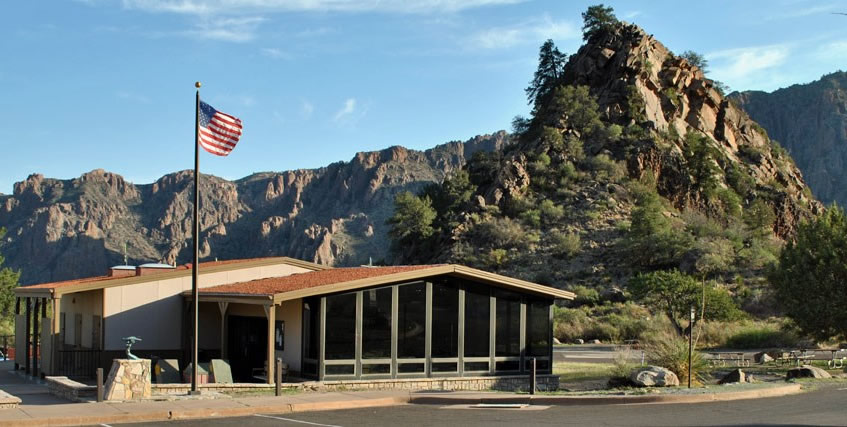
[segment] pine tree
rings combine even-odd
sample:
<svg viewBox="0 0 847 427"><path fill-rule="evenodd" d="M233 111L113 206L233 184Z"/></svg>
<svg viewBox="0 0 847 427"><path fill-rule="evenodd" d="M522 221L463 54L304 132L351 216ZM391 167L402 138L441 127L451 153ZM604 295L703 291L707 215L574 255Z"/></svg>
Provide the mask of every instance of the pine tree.
<svg viewBox="0 0 847 427"><path fill-rule="evenodd" d="M530 84L526 89L528 103L533 106L534 111L544 104L546 100L557 86L562 75L567 58L567 56L559 50L550 38L540 47L538 67Z"/></svg>

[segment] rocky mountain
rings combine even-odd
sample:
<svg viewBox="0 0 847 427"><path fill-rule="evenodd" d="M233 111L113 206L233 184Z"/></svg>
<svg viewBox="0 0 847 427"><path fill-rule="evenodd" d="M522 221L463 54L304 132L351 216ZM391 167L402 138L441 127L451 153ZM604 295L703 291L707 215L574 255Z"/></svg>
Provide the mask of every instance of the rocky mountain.
<svg viewBox="0 0 847 427"><path fill-rule="evenodd" d="M750 91L732 94L730 98L739 105L766 130L771 137L781 142L797 162L814 194L825 203L837 202L840 206L847 206L847 130L847 72L840 71L825 76L812 83L795 85L772 92Z"/></svg>
<svg viewBox="0 0 847 427"><path fill-rule="evenodd" d="M776 258L783 241L791 236L799 222L820 213L823 206L812 196L792 159L753 119L723 96L718 86L697 67L674 53L638 26L615 21L586 34L587 42L569 58L557 51L550 41L541 48L538 70L527 94L535 101L532 117L516 121L516 143L497 156L483 156L469 165L467 176L444 183L440 191L430 192L435 211L432 236L414 234L423 224L411 224L395 243L395 255L403 262L456 261L568 289L580 285L610 289L623 287L634 274L645 271L675 268L734 287L761 283L765 267ZM427 209L410 202L407 209Z"/></svg>
<svg viewBox="0 0 847 427"><path fill-rule="evenodd" d="M422 152L396 146L381 151L358 153L350 162L339 162L317 169L259 173L232 182L205 174L201 180L201 258L222 259L283 255L330 265L356 265L385 258L387 245L385 219L390 215L395 194L404 190L416 191L427 184L440 181L464 164L476 151L498 151L509 143L509 135L502 131L491 135L479 136L465 142L451 142ZM22 271L21 283L26 284L103 274L110 265L122 264L125 251L130 264L150 262L183 263L191 261L191 244L193 171L182 171L166 175L152 184L138 185L126 181L119 175L102 170L95 170L71 180L50 179L36 173L15 184L13 195L0 196L0 226L9 230L0 245L8 266Z"/></svg>

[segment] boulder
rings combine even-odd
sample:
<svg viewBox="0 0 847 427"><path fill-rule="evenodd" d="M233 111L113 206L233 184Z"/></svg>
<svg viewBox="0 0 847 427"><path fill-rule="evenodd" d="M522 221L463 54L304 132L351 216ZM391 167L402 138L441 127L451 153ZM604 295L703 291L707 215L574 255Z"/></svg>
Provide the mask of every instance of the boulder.
<svg viewBox="0 0 847 427"><path fill-rule="evenodd" d="M823 369L808 365L802 365L804 366L789 369L786 375L786 380L797 378L831 378L831 375Z"/></svg>
<svg viewBox="0 0 847 427"><path fill-rule="evenodd" d="M754 361L759 364L764 364L770 362L774 360L775 359L766 352L759 352L761 353L756 353L754 356Z"/></svg>
<svg viewBox="0 0 847 427"><path fill-rule="evenodd" d="M584 340L582 339L576 339L575 341L574 339L574 344L584 344Z"/></svg>
<svg viewBox="0 0 847 427"><path fill-rule="evenodd" d="M735 369L722 378L719 382L719 384L742 383L746 382L747 380L745 373L740 369Z"/></svg>
<svg viewBox="0 0 847 427"><path fill-rule="evenodd" d="M559 339L554 337L553 340L553 344L556 345L561 345L562 343L558 340Z"/></svg>
<svg viewBox="0 0 847 427"><path fill-rule="evenodd" d="M595 339L590 342L593 344L601 344L601 340L597 339Z"/></svg>
<svg viewBox="0 0 847 427"><path fill-rule="evenodd" d="M643 387L662 387L679 386L680 382L676 374L665 368L657 366L648 366L634 370L629 377L631 383L636 386Z"/></svg>

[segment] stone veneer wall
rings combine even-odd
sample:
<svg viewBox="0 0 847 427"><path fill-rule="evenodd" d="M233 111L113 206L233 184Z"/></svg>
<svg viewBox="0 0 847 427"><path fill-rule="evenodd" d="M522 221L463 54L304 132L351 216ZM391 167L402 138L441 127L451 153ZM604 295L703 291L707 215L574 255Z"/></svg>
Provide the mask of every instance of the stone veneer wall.
<svg viewBox="0 0 847 427"><path fill-rule="evenodd" d="M92 398L96 399L96 393L97 387L83 384L63 376L49 376L45 378L50 394L73 401L84 401L91 400Z"/></svg>
<svg viewBox="0 0 847 427"><path fill-rule="evenodd" d="M105 385L105 400L136 400L152 397L151 381L152 377L151 370L151 359L132 360L126 359L115 359L112 366Z"/></svg>
<svg viewBox="0 0 847 427"><path fill-rule="evenodd" d="M286 390L321 391L366 390L451 390L482 391L487 390L510 391L529 391L529 378L525 376L503 376L497 377L426 378L370 380L330 381L318 382L314 381L299 383L283 383L282 388ZM274 391L275 384L250 384L246 383L226 384L209 383L197 385L203 391L213 391L227 393ZM153 390L158 394L186 394L190 388L190 384L153 384ZM537 391L554 391L559 389L559 377L555 375L538 375L537 380Z"/></svg>

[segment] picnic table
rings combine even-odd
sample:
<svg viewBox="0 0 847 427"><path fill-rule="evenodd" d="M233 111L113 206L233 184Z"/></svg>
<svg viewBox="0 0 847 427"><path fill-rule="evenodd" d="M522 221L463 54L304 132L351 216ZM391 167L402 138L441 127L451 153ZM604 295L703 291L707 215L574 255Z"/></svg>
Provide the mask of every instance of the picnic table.
<svg viewBox="0 0 847 427"><path fill-rule="evenodd" d="M745 357L745 353L741 352L709 352L710 357L709 361L712 366L718 367L722 367L726 366L728 362L734 364L739 367L750 367L750 360Z"/></svg>

